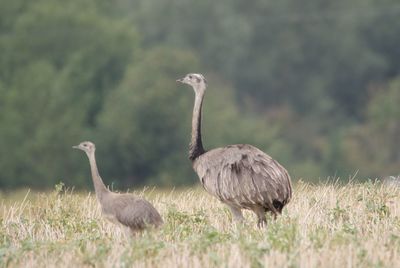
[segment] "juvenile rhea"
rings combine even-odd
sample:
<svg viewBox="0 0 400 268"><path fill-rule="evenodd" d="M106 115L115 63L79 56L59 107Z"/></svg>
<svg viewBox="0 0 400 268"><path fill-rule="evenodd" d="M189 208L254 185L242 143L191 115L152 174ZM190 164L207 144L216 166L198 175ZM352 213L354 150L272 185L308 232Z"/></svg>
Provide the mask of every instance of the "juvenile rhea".
<svg viewBox="0 0 400 268"><path fill-rule="evenodd" d="M257 148L247 144L240 144L232 145L207 151L203 149L201 134L201 113L203 100L207 84L203 75L191 73L176 81L190 86L194 89L195 95L195 100L192 119L192 130L191 141L189 151L189 159L192 161L192 165L206 191L215 196L222 202L227 204L236 220L243 221L242 209L250 209L258 216L258 227L266 225L265 213L269 211L276 217L290 200L292 195L292 189L290 177L286 169L268 155ZM235 131L233 126L231 131Z"/></svg>
<svg viewBox="0 0 400 268"><path fill-rule="evenodd" d="M111 192L104 184L99 174L95 158L95 146L92 142L86 141L72 147L81 150L85 152L89 159L92 177L97 198L101 206L102 214L113 223L120 224L128 228L132 234L143 230L148 227L158 227L162 225L163 221L160 215L153 205L146 200L130 194L122 194Z"/></svg>

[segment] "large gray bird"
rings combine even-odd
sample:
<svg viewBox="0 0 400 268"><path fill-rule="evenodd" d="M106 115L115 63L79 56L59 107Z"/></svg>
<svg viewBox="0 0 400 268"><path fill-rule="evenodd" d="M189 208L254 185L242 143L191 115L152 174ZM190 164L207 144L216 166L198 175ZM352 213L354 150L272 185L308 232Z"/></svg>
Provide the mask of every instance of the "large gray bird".
<svg viewBox="0 0 400 268"><path fill-rule="evenodd" d="M257 227L261 227L266 225L266 219L265 215L268 211L272 213L274 217L281 213L284 206L290 201L292 194L292 190L290 177L286 169L268 155L253 146L245 144L232 145L207 151L203 149L201 134L201 116L202 104L207 85L204 75L192 73L176 81L182 83L192 86L195 93L195 100L192 119L192 130L190 147L189 152L189 159L192 161L192 165L206 191L218 198L220 201L228 205L235 219L240 222L243 221L242 209L250 209L257 215L258 219Z"/></svg>
<svg viewBox="0 0 400 268"><path fill-rule="evenodd" d="M132 235L136 234L139 231L141 231L148 227L158 227L162 225L163 221L160 215L153 205L146 200L130 194L123 194L111 192L104 184L99 174L95 158L95 146L92 142L86 141L72 148L83 150L87 155L90 163L92 177L97 198L101 206L102 214L111 222L125 226Z"/></svg>

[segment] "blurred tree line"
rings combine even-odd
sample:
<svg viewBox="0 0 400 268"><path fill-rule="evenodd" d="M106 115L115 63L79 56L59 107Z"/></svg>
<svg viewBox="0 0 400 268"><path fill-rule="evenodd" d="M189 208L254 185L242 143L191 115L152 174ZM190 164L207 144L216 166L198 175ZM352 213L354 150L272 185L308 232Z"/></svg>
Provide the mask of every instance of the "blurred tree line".
<svg viewBox="0 0 400 268"><path fill-rule="evenodd" d="M196 177L187 158L193 97L193 90L176 85L175 80L189 72L203 72L209 81L204 110L204 144L209 148L235 143L250 143L258 146L286 166L293 177L315 180L329 176L347 177L357 171L359 177L365 179L400 173L400 19L400 4L395 0L341 0L328 3L322 0L245 1L231 0L214 1L146 0L78 0L63 1L45 0L4 0L0 5L0 188L48 187L61 180L70 185L82 187L90 184L88 162L83 153L72 150L71 146L83 140L93 140L97 145L97 156L101 173L107 182L122 185L152 184L174 186L195 183Z"/></svg>

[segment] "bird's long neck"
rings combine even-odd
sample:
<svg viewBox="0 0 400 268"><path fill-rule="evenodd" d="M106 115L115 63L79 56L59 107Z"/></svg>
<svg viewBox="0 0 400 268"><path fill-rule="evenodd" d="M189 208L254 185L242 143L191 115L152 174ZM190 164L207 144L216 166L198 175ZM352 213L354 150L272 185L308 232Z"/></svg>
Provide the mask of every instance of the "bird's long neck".
<svg viewBox="0 0 400 268"><path fill-rule="evenodd" d="M202 90L198 93L196 92L195 96L195 100L192 118L192 127L191 142L189 148L189 159L193 161L198 157L204 153L205 151L202 144L201 131L201 120L202 104L204 96L204 90Z"/></svg>
<svg viewBox="0 0 400 268"><path fill-rule="evenodd" d="M100 200L102 199L105 193L109 192L109 191L104 184L99 174L99 172L97 166L94 152L87 154L89 159L91 170L92 178L96 194L97 198Z"/></svg>

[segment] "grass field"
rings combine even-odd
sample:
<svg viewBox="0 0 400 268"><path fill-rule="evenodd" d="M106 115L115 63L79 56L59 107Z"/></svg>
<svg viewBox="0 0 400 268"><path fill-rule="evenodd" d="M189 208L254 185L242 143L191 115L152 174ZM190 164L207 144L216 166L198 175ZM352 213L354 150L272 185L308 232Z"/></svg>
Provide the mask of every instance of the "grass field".
<svg viewBox="0 0 400 268"><path fill-rule="evenodd" d="M245 213L247 223L243 226L232 225L230 212L220 203L201 189L173 191L149 190L135 193L150 199L166 221L164 227L158 231L144 233L135 239L127 239L122 230L102 218L94 194L75 193L58 185L53 192L44 193L2 194L0 208L0 267L7 267L126 267L400 267L400 189L385 187L376 183L337 185L333 184L315 185L300 182L296 185L293 199L276 221L270 220L267 229L256 229L256 218L249 212Z"/></svg>

